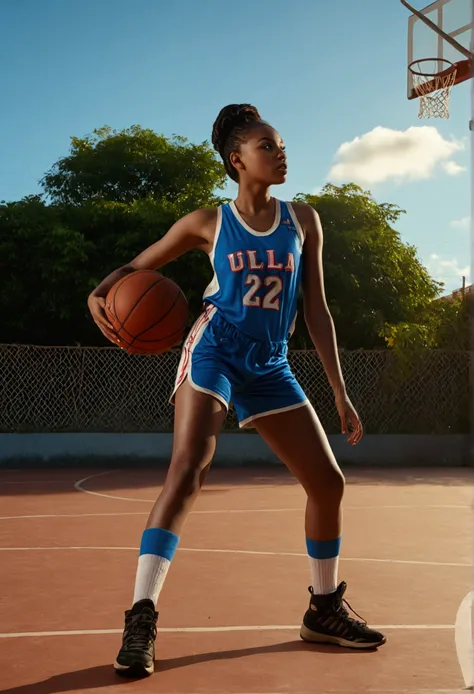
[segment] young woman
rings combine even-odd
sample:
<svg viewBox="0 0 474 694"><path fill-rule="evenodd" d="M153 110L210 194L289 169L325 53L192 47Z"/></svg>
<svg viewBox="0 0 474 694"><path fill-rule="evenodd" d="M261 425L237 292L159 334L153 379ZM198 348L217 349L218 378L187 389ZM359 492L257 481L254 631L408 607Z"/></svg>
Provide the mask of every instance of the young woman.
<svg viewBox="0 0 474 694"><path fill-rule="evenodd" d="M329 643L355 648L375 648L385 643L385 636L350 617L343 600L346 583L336 583L341 539L344 480L316 414L294 376L287 361L287 341L294 327L299 289L303 288L305 321L334 393L344 435L355 446L362 437L362 424L346 392L338 357L334 325L325 300L322 260L323 234L317 213L308 204L283 202L271 196L269 187L284 183L287 173L285 148L278 132L262 120L256 108L245 104L223 107L213 126L212 142L222 158L228 175L239 184L237 199L216 209L198 209L175 223L165 236L136 257L130 264L111 273L91 294L87 303L97 325L112 342L118 340L103 311L108 290L125 274L140 269L158 269L193 248L207 252L215 274L204 295L204 310L185 341L172 398L175 408L173 453L162 492L154 505L142 536L132 607L126 611L122 645L114 666L118 673L133 677L153 674L157 617L156 606L186 518L199 493L215 452L216 440L232 400L241 427L252 425L298 480L306 491L305 537L311 572L310 603L303 619L300 636L308 642Z"/></svg>

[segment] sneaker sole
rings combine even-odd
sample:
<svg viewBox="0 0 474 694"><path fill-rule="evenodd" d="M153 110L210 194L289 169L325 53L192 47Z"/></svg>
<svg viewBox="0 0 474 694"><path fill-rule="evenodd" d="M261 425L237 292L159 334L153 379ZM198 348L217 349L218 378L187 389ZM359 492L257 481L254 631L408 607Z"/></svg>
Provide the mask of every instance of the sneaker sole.
<svg viewBox="0 0 474 694"><path fill-rule="evenodd" d="M303 624L300 631L300 637L305 641L311 643L319 643L337 645L348 648L357 649L374 649L386 643L386 636L383 640L371 643L369 642L360 642L350 641L340 637L323 634L311 630Z"/></svg>
<svg viewBox="0 0 474 694"><path fill-rule="evenodd" d="M150 676L154 673L154 664L147 666L140 662L136 662L129 665L123 665L115 661L114 668L117 674L124 677L137 678L142 678Z"/></svg>

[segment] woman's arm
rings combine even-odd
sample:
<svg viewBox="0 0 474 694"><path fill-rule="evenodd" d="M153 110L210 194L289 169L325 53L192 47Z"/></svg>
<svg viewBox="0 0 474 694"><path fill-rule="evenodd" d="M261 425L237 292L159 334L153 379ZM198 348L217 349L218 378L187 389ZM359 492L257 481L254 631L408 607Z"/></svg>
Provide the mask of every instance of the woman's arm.
<svg viewBox="0 0 474 694"><path fill-rule="evenodd" d="M325 294L322 253L323 247L323 234L319 216L310 205L300 203L294 205L298 211L305 233L305 240L303 252L303 281L304 315L309 334L319 355L331 386L336 396L345 395L346 391L338 354L337 341L333 320L328 307Z"/></svg>
<svg viewBox="0 0 474 694"><path fill-rule="evenodd" d="M342 432L348 435L350 423L351 432L349 442L355 445L362 436L362 424L347 394L339 358L336 334L333 320L328 307L325 294L322 253L323 247L323 233L319 216L312 206L303 203L294 203L294 208L305 234L305 240L303 250L303 289L305 321L311 338L315 348L318 353L335 396L336 405L341 418Z"/></svg>
<svg viewBox="0 0 474 694"><path fill-rule="evenodd" d="M117 342L117 337L105 314L105 299L109 291L119 279L132 272L142 269L151 269L156 270L193 249L201 249L207 252L212 248L217 218L217 209L199 209L187 215L176 222L163 237L143 251L130 262L109 274L91 293L88 298L88 306L94 320L105 336L113 342Z"/></svg>

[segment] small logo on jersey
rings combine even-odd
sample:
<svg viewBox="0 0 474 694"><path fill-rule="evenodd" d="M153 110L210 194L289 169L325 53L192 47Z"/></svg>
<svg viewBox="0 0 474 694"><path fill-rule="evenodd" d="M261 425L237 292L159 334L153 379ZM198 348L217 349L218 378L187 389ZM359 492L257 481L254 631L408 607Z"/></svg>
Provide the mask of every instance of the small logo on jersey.
<svg viewBox="0 0 474 694"><path fill-rule="evenodd" d="M294 225L290 219L286 218L282 220L282 224L287 225L289 231L296 232Z"/></svg>

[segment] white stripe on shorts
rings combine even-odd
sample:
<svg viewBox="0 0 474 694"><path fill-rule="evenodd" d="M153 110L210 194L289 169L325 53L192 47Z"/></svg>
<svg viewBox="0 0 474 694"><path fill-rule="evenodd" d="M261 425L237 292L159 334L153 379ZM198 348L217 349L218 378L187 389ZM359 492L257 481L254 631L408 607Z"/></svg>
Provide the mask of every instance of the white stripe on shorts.
<svg viewBox="0 0 474 694"><path fill-rule="evenodd" d="M194 384L190 375L192 362L192 354L195 348L201 339L207 326L218 309L210 304L198 318L192 327L183 346L181 357L178 368L174 387L169 402L174 405L174 398L177 390L188 376L192 386L197 390L208 392L222 402L228 407L228 404L216 393L202 389Z"/></svg>

